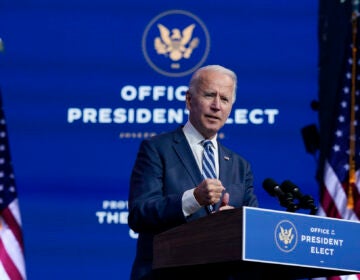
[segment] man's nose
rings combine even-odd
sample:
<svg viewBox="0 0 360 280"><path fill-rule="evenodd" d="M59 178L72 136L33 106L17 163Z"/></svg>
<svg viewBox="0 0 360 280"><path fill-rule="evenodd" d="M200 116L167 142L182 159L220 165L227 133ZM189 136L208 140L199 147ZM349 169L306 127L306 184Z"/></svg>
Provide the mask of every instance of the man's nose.
<svg viewBox="0 0 360 280"><path fill-rule="evenodd" d="M221 101L219 96L215 96L212 103L212 108L219 110L220 110L221 106Z"/></svg>

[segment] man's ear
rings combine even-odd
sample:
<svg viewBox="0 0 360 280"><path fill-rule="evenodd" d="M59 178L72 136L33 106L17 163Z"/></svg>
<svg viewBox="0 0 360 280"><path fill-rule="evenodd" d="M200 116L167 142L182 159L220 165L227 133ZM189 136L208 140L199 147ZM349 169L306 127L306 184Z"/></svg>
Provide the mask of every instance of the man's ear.
<svg viewBox="0 0 360 280"><path fill-rule="evenodd" d="M190 105L190 104L192 96L190 92L189 93L189 89L186 93L186 107L189 111Z"/></svg>

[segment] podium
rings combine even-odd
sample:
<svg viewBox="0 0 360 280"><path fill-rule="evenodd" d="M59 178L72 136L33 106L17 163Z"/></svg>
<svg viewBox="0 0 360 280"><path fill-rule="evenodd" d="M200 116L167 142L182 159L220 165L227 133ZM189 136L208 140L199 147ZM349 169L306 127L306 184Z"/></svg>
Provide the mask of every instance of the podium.
<svg viewBox="0 0 360 280"><path fill-rule="evenodd" d="M174 275L192 276L195 272L201 275L201 271L231 271L235 272L247 271L249 279L298 279L335 276L360 273L360 264L356 264L360 258L360 243L358 239L360 232L360 223L352 222L330 218L248 207L240 209L233 209L215 213L156 235L154 239L154 249L153 270L158 279L174 279Z"/></svg>

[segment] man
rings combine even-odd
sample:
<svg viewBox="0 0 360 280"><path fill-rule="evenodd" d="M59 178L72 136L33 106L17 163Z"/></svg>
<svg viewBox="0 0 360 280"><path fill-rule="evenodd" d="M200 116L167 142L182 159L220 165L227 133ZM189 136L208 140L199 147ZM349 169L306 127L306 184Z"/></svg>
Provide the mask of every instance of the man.
<svg viewBox="0 0 360 280"><path fill-rule="evenodd" d="M236 96L237 78L234 72L219 65L211 65L198 69L192 76L186 98L186 106L189 111L189 118L186 124L174 131L162 134L150 139L144 140L141 144L130 180L129 207L129 216L128 221L130 228L139 233L136 256L133 266L131 279L154 279L152 271L152 245L154 235L158 233L210 214L214 211L220 211L236 207L249 206L257 206L258 202L253 192L253 177L249 162L220 144L217 140L217 133L222 128L230 114ZM203 165L202 161L204 150L203 144L204 140L210 140L215 160L214 165L216 179L207 177L202 174Z"/></svg>

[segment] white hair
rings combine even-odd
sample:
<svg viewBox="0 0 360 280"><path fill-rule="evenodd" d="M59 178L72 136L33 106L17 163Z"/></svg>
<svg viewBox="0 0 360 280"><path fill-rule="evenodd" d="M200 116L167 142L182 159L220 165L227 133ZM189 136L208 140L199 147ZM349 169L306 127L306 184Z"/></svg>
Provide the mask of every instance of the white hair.
<svg viewBox="0 0 360 280"><path fill-rule="evenodd" d="M205 71L212 71L219 72L230 77L233 81L234 86L233 93L233 102L234 104L236 98L237 82L237 77L235 73L231 70L220 65L208 65L203 67L202 67L195 71L190 79L189 92L193 94L196 93L196 90L202 78L201 74Z"/></svg>

